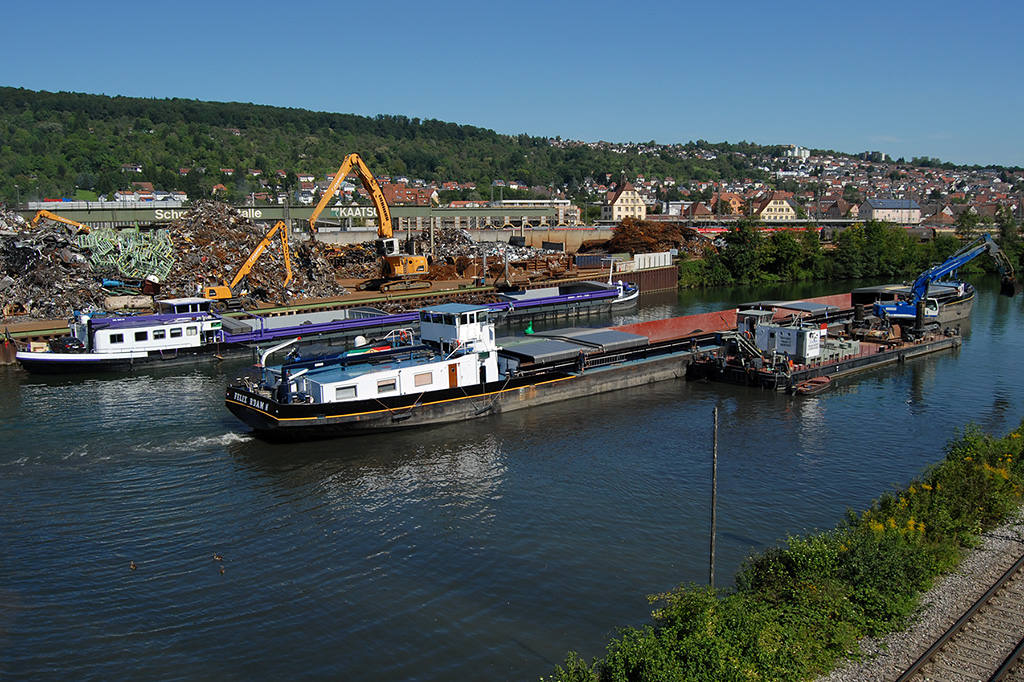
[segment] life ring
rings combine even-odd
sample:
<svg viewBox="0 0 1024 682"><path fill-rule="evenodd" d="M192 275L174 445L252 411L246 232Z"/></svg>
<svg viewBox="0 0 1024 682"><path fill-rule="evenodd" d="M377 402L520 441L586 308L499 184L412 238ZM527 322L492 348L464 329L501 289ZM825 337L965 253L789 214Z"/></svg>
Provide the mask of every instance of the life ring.
<svg viewBox="0 0 1024 682"><path fill-rule="evenodd" d="M404 343L408 341L409 337L409 333L405 330L401 330L400 333L400 341Z"/></svg>

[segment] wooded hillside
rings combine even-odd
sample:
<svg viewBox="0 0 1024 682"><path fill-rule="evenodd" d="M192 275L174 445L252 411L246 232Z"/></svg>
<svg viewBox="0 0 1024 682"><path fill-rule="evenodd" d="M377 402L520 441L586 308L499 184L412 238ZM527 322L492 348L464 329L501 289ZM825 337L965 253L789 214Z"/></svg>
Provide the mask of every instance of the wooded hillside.
<svg viewBox="0 0 1024 682"><path fill-rule="evenodd" d="M512 136L466 125L388 115L369 117L249 104L208 102L180 99L148 99L60 92L55 94L0 86L0 194L9 201L73 196L78 189L104 194L130 187L131 181L150 181L159 190L182 190L196 197L207 195L214 184L223 183L235 197L261 188L247 170L258 169L274 189L294 187L296 173L310 173L321 179L338 168L345 155L357 151L376 173L435 181L475 182L481 198L487 198L492 180L518 181L532 187L564 189L570 197L583 201L591 198L585 183L589 177L601 183L609 176L673 177L677 182L764 177L750 159L779 153L777 148L741 143L712 145L702 141L675 145L625 145L568 143L524 134ZM142 172L124 172L124 164L138 164ZM206 169L181 176L180 168ZM221 168L235 168L234 176L222 175ZM289 175L278 180L276 171L283 170Z"/></svg>

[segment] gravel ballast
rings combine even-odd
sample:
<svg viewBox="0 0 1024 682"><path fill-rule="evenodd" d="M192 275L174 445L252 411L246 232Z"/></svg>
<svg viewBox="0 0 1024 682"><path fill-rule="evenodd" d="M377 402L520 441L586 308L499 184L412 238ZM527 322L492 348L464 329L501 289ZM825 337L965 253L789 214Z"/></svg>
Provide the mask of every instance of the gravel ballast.
<svg viewBox="0 0 1024 682"><path fill-rule="evenodd" d="M982 535L980 546L967 552L957 569L952 573L939 579L934 587L921 598L922 607L907 630L897 632L881 638L866 638L861 641L862 660L848 662L826 676L819 678L816 682L880 682L894 680L931 646L933 642L962 616L1024 552L1024 512L1018 512L1017 516L1006 524Z"/></svg>

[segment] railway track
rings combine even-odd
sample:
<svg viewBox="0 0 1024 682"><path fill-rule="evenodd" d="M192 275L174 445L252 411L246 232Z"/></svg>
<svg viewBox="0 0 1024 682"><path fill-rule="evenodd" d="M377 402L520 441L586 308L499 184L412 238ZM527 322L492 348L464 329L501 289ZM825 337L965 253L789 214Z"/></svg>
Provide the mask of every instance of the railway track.
<svg viewBox="0 0 1024 682"><path fill-rule="evenodd" d="M989 590L914 663L898 678L895 682L963 682L970 681L1009 682L1024 679L1024 663L1020 660L1024 653L1024 555L1009 568Z"/></svg>

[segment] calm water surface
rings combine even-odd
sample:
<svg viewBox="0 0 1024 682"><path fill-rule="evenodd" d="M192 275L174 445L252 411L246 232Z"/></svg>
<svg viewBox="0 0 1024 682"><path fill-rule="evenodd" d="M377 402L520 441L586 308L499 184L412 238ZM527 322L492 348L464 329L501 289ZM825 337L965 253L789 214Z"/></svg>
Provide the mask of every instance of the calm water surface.
<svg viewBox="0 0 1024 682"><path fill-rule="evenodd" d="M0 677L7 679L326 679L377 680L538 679L574 649L588 659L600 655L616 627L647 623L651 608L644 597L685 582L707 582L712 409L720 411L717 583L727 585L743 558L790 535L834 526L848 507L857 508L941 458L946 442L970 421L1000 436L1024 418L1023 301L996 297L996 282L984 280L963 348L845 380L823 396L802 399L725 385L668 382L460 424L390 435L281 446L256 441L223 407L222 390L240 364L107 377L43 378L0 367ZM850 289L846 284L773 290L718 290L645 299L637 313L590 322L619 323L721 309L754 299L803 297Z"/></svg>

